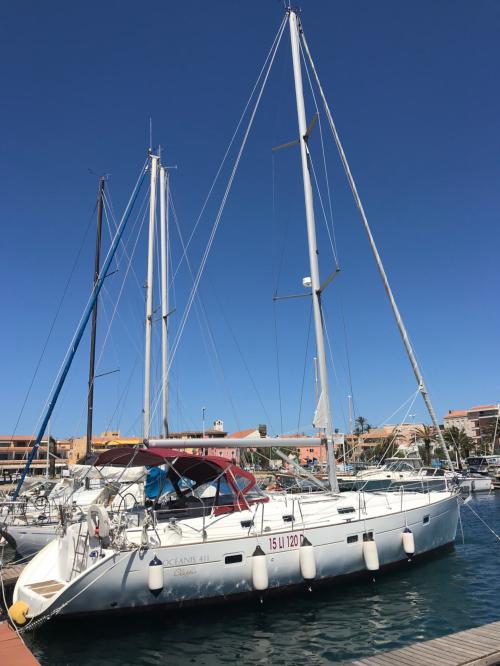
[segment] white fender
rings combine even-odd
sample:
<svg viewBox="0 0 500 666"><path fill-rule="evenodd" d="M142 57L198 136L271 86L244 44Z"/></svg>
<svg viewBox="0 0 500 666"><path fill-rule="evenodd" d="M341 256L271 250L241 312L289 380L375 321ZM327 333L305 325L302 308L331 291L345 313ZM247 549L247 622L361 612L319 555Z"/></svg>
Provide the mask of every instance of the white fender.
<svg viewBox="0 0 500 666"><path fill-rule="evenodd" d="M259 545L257 546L252 556L252 581L254 589L260 591L266 590L269 586L268 575L267 559L266 555Z"/></svg>
<svg viewBox="0 0 500 666"><path fill-rule="evenodd" d="M159 592L164 588L163 564L156 555L150 562L148 568L148 587L151 592L159 594Z"/></svg>
<svg viewBox="0 0 500 666"><path fill-rule="evenodd" d="M366 567L370 571L375 571L379 569L379 563L378 552L376 542L372 539L363 541L363 555Z"/></svg>
<svg viewBox="0 0 500 666"><path fill-rule="evenodd" d="M402 543L405 554L409 556L413 555L415 552L415 545L413 532L406 526L402 534Z"/></svg>
<svg viewBox="0 0 500 666"><path fill-rule="evenodd" d="M306 580L312 580L316 578L316 565L314 547L305 536L299 549L299 559L301 575Z"/></svg>
<svg viewBox="0 0 500 666"><path fill-rule="evenodd" d="M87 522L89 535L93 537L97 536L103 538L109 536L110 526L110 521L108 513L105 507L99 504L91 504L87 513Z"/></svg>

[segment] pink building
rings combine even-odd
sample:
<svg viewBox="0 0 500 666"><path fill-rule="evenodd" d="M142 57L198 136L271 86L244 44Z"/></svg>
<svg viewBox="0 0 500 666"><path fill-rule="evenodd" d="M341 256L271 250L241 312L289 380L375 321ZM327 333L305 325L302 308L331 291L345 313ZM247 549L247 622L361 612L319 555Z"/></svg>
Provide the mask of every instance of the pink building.
<svg viewBox="0 0 500 666"><path fill-rule="evenodd" d="M217 456L238 462L240 458L240 449L236 448L211 446L206 449L206 453L209 455ZM261 436L258 429L248 429L235 432L227 436L226 440L231 439L244 439L248 438L251 439L258 438Z"/></svg>

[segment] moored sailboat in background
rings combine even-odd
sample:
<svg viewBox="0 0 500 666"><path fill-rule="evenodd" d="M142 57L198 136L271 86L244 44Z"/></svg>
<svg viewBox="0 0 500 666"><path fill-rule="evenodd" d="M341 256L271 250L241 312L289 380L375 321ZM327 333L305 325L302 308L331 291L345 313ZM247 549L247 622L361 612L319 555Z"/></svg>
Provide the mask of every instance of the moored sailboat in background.
<svg viewBox="0 0 500 666"><path fill-rule="evenodd" d="M125 475L118 476L115 470L96 470L84 465L73 465L69 476L58 480L38 482L23 485L23 493L19 494L21 480L12 498L8 496L0 504L0 535L22 559L33 555L55 538L67 525L84 520L89 507L95 504L106 504L112 510L128 508L143 502L143 484L146 470L128 470ZM92 316L90 339L88 392L87 399L86 458L90 458L92 451L92 435L98 300L96 296L91 312ZM93 290L99 281L103 210L104 206L105 177L100 177L98 188ZM53 454L48 435L47 452L47 473L50 467L50 458ZM24 474L30 469L28 461ZM35 441L34 452L37 445Z"/></svg>

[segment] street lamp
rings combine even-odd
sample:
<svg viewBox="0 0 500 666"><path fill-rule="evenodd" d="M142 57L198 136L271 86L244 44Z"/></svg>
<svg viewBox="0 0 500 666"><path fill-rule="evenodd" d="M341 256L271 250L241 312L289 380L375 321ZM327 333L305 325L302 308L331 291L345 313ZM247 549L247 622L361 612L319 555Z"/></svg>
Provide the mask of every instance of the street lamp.
<svg viewBox="0 0 500 666"><path fill-rule="evenodd" d="M205 415L206 407L202 407L202 438L205 438Z"/></svg>

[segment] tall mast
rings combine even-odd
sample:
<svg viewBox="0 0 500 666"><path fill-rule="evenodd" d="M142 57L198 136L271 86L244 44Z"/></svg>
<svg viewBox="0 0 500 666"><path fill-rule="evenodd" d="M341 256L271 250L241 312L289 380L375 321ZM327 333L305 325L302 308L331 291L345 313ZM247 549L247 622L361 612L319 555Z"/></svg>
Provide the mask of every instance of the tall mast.
<svg viewBox="0 0 500 666"><path fill-rule="evenodd" d="M156 207L156 190L158 166L159 157L150 153L150 198L149 221L148 252L147 277L146 288L146 311L145 334L145 357L144 390L143 427L143 434L144 438L149 438L150 418L150 383L151 361L152 322L153 314L153 278L154 256L155 217Z"/></svg>
<svg viewBox="0 0 500 666"><path fill-rule="evenodd" d="M338 492L338 487L333 449L333 433L329 394L329 388L324 339L323 322L321 303L321 286L319 274L318 256L309 157L307 142L307 132L300 57L298 23L296 13L290 9L289 16L289 21L295 88L303 178L310 266L311 276L311 288L313 307L320 388L320 396L316 412L315 425L324 427L327 439L327 451L329 482L332 491Z"/></svg>
<svg viewBox="0 0 500 666"><path fill-rule="evenodd" d="M162 433L165 438L168 437L169 428L168 423L168 414L169 398L168 389L169 385L168 378L168 266L169 228L168 222L169 200L168 190L169 184L168 172L165 166L160 166L160 230L161 252L161 310L162 334Z"/></svg>
<svg viewBox="0 0 500 666"><path fill-rule="evenodd" d="M408 357L418 384L419 389L427 409L439 441L444 450L450 469L453 467L448 448L438 423L436 415L411 343L392 291L365 212L339 136L311 55L303 32L301 32L303 45L319 90L334 139L337 146L343 167L359 212L388 298Z"/></svg>
<svg viewBox="0 0 500 666"><path fill-rule="evenodd" d="M352 435L353 433L353 410L352 399L352 395L349 394L347 397L348 397L348 401L349 419L349 434Z"/></svg>
<svg viewBox="0 0 500 666"><path fill-rule="evenodd" d="M46 466L46 470L45 477L47 481L49 478L49 474L50 452L50 435L51 437L50 421L48 422L47 431L47 437Z"/></svg>
<svg viewBox="0 0 500 666"><path fill-rule="evenodd" d="M90 348L88 390L87 421L86 450L87 457L91 454L92 446L93 411L94 391L95 361L98 299L96 299L93 307L92 314ZM105 178L101 177L99 180L99 186L97 208L97 223L93 288L95 288L99 278L100 266L100 257L102 230L102 220Z"/></svg>
<svg viewBox="0 0 500 666"><path fill-rule="evenodd" d="M108 274L109 268L114 257L119 243L122 237L146 173L145 167L143 167L119 224L114 238L109 249L97 282L74 335L66 358L58 376L55 386L51 395L36 436L27 459L26 464L12 496L12 500L16 500L35 456L38 452L41 441L53 412L71 366L78 349L86 327L91 315L93 307L101 289L104 281Z"/></svg>
<svg viewBox="0 0 500 666"><path fill-rule="evenodd" d="M350 393L348 396L349 422L349 431L351 448L350 451L352 460L356 459L355 458L355 448L352 443L353 441L353 407L352 396ZM343 462L346 462L345 458Z"/></svg>

